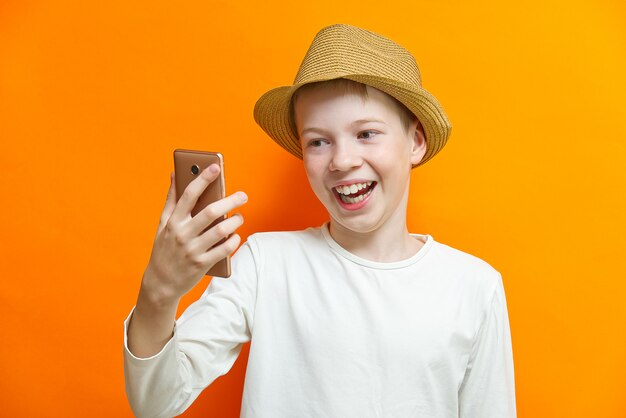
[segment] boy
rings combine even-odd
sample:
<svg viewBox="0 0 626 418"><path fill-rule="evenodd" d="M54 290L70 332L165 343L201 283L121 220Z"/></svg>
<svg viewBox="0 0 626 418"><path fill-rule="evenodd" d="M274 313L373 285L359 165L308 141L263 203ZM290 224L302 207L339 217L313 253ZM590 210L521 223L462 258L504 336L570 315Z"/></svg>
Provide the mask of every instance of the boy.
<svg viewBox="0 0 626 418"><path fill-rule="evenodd" d="M443 147L451 131L447 118L437 100L423 89L414 58L402 47L377 34L347 25L334 25L320 30L306 54L293 86L275 88L261 97L255 107L255 120L278 144L302 159L312 189L329 213L329 223L302 231L252 234L234 256L231 279L214 277L201 299L191 305L175 323L178 300L201 279L206 270L237 247L239 239L235 232L243 219L237 214L201 235L214 219L246 203L244 193L236 193L212 205L191 219L189 214L199 194L217 175L217 167L209 167L190 186L177 204L172 182L136 306L126 322L125 369L127 395L135 414L142 416L172 416L185 410L206 386L230 370L244 342L251 341L241 412L241 417L512 417L516 416L512 351L507 309L501 274L482 260L438 242L428 234L409 234L405 221L411 169L429 160ZM211 249L222 237L229 237L224 244Z"/></svg>

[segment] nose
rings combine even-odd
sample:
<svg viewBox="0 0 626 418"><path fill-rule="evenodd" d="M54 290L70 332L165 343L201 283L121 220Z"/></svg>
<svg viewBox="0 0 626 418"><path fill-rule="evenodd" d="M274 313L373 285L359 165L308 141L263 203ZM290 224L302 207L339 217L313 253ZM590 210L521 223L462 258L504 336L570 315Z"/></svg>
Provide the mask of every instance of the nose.
<svg viewBox="0 0 626 418"><path fill-rule="evenodd" d="M349 143L337 141L334 147L329 169L332 171L346 171L361 166L363 161L357 150Z"/></svg>

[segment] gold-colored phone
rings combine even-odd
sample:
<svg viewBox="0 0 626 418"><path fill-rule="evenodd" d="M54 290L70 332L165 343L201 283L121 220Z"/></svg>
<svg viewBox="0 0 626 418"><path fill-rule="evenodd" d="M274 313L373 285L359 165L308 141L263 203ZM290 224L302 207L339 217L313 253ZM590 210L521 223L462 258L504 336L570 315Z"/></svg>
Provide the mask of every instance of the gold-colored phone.
<svg viewBox="0 0 626 418"><path fill-rule="evenodd" d="M218 178L208 185L199 198L191 213L192 218L208 205L216 201L225 197L225 182L223 156L219 153L194 150L176 149L174 153L176 200L179 200L188 184L196 178L201 172L214 163L220 165L220 173ZM230 256L227 257L217 262L205 275L223 277L230 277L231 273ZM205 229L205 231L212 227L226 218L226 214L222 217L217 219ZM226 239L224 238L215 245L223 243Z"/></svg>

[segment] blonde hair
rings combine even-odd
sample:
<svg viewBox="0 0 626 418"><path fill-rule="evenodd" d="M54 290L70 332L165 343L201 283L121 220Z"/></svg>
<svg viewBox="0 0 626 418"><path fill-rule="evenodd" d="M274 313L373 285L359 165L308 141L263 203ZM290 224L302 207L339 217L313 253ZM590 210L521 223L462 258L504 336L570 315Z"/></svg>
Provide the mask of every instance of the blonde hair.
<svg viewBox="0 0 626 418"><path fill-rule="evenodd" d="M356 93L364 100L368 99L367 85L348 79L338 78L329 80L306 84L296 90L291 99L289 111L289 122L292 130L296 137L299 137L295 122L295 103L302 92L311 91L322 89L332 89L340 92L344 94ZM407 107L391 95L387 95L395 103L402 125L408 134L411 122L417 118Z"/></svg>

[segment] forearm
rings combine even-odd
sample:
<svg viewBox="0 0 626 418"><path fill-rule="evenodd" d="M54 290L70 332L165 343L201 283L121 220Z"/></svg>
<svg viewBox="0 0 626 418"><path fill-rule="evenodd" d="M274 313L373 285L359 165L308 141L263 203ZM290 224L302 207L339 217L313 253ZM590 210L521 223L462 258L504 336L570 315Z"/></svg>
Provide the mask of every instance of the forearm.
<svg viewBox="0 0 626 418"><path fill-rule="evenodd" d="M136 357L143 358L150 357L160 352L167 342L172 338L177 309L180 299L176 297L171 297L161 288L155 286L149 272L145 272L134 311L128 325L128 348Z"/></svg>

